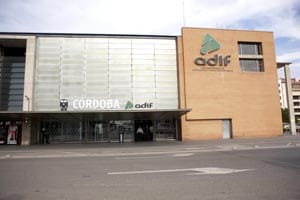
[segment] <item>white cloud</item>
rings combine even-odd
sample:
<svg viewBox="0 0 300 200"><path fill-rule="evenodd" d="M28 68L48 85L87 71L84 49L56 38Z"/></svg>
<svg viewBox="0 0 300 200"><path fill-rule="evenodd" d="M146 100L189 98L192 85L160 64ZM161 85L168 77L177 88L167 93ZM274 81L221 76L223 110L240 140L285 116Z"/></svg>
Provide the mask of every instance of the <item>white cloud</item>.
<svg viewBox="0 0 300 200"><path fill-rule="evenodd" d="M300 60L300 52L288 52L290 53L286 53L279 56L277 56L277 61L282 62L294 62L292 61Z"/></svg>
<svg viewBox="0 0 300 200"><path fill-rule="evenodd" d="M2 19L0 25L0 31L34 31L38 32L42 31L51 32L65 32L108 33L114 33L119 34L124 33L147 34L167 34L161 30L168 26L172 26L171 30L165 32L175 34L179 33L182 18L181 9L181 0L173 0L162 1L156 0L148 1L130 0L126 1L110 0L68 0L62 1L58 0L46 1L35 1L31 0L27 1L21 1L11 0L6 2L4 6L0 7L0 15Z"/></svg>
<svg viewBox="0 0 300 200"><path fill-rule="evenodd" d="M278 0L269 1L253 0L249 1L243 0L235 0L223 1L217 0L212 2L211 0L205 0L203 1L195 1L189 4L188 10L190 10L187 22L192 26L216 27L231 28L246 28L254 24L254 29L269 30L275 32L275 36L280 37L292 37L300 39L300 31L299 20L296 14L297 8L296 6L297 0L284 0L286 1ZM199 2L196 7L195 2Z"/></svg>
<svg viewBox="0 0 300 200"><path fill-rule="evenodd" d="M278 56L277 57L277 62L291 62L290 68L291 72L291 77L294 78L299 78L300 76L300 52L290 52L288 53L282 54ZM279 69L279 77L284 77L284 73L282 68L280 71Z"/></svg>
<svg viewBox="0 0 300 200"><path fill-rule="evenodd" d="M184 9L186 26L197 27L225 28L244 29L266 30L274 32L276 38L285 37L299 41L300 39L300 33L299 16L300 4L299 0L274 0L270 1L252 0L214 0L148 0L63 0L65 1L57 0L0 0L0 31L5 32L13 31L20 32L45 32L100 33L123 34L161 34L180 35L183 24L183 1L184 1ZM299 49L284 49L279 52L293 52L291 53L278 56L278 60L285 60L298 63L299 55ZM296 69L292 72L300 76L300 70Z"/></svg>
<svg viewBox="0 0 300 200"><path fill-rule="evenodd" d="M180 29L183 24L183 13L182 4L183 0L129 0L125 1L119 0L66 0L62 1L58 0L30 0L24 1L12 0L8 1L0 0L2 5L0 8L0 31L13 31L76 32L99 33L124 33L147 34L180 34ZM243 20L249 20L257 24L255 29L271 30L275 31L276 36L283 36L294 37L300 39L300 27L295 16L295 8L296 0L276 0L263 2L260 0L230 0L226 1L216 0L204 0L200 1L196 0L184 0L185 9L186 26L204 27L247 28L247 24L243 24Z"/></svg>

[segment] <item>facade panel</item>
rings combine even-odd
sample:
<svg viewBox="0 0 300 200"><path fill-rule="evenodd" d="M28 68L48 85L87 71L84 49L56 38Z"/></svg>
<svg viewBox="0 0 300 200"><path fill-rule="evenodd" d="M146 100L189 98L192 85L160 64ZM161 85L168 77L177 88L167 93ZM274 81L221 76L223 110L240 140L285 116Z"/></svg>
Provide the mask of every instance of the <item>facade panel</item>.
<svg viewBox="0 0 300 200"><path fill-rule="evenodd" d="M72 103L76 99L80 100L93 99L117 99L120 104L120 110L124 109L127 102L131 100L133 104L152 103L153 105L152 109L178 109L177 74L176 51L176 44L174 39L156 39L148 38L144 39L132 38L93 38L39 37L38 40L36 73L35 78L36 83L35 92L34 107L35 111L56 111L60 110L59 103L60 99L67 99L69 103L68 110L73 110ZM49 104L46 103L48 98Z"/></svg>

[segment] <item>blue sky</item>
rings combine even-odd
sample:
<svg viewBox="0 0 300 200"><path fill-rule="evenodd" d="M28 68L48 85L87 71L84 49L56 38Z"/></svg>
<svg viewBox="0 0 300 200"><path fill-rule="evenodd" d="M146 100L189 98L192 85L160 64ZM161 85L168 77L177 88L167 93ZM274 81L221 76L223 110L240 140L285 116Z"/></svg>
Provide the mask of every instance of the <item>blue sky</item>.
<svg viewBox="0 0 300 200"><path fill-rule="evenodd" d="M124 1L120 0L0 0L0 32L31 32L96 33L133 34L149 34L172 35L180 35L180 31L185 21L185 26L194 27L240 29L253 30L274 31L277 60L292 62L291 69L292 77L300 78L300 0L274 0L270 1L252 0L213 0L128 0ZM279 77L283 73L279 70Z"/></svg>

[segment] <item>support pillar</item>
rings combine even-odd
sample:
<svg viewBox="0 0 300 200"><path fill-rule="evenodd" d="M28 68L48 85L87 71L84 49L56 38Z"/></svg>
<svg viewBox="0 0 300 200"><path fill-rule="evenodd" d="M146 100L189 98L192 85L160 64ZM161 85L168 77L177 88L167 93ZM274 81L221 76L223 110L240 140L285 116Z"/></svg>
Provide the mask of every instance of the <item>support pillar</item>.
<svg viewBox="0 0 300 200"><path fill-rule="evenodd" d="M83 121L84 125L84 137L85 143L88 143L88 121ZM95 139L96 142L96 137ZM96 136L96 132L95 135Z"/></svg>
<svg viewBox="0 0 300 200"><path fill-rule="evenodd" d="M157 121L155 120L153 120L153 142L156 142L156 133L157 125Z"/></svg>
<svg viewBox="0 0 300 200"><path fill-rule="evenodd" d="M290 73L290 69L289 64L285 64L284 66L284 70L286 82L286 87L287 95L288 107L289 111L290 125L291 134L294 135L296 135L297 134L296 129L295 117L294 113L293 98L292 91L292 87Z"/></svg>
<svg viewBox="0 0 300 200"><path fill-rule="evenodd" d="M110 136L111 132L111 128L110 121L108 121L108 142L111 142L111 134Z"/></svg>
<svg viewBox="0 0 300 200"><path fill-rule="evenodd" d="M21 145L30 145L31 141L30 142L31 138L31 121L26 122L28 123L23 122L22 125L22 138Z"/></svg>
<svg viewBox="0 0 300 200"><path fill-rule="evenodd" d="M180 120L176 119L175 120L175 134L176 140L179 140L179 132L178 127L179 129L178 125L178 121Z"/></svg>

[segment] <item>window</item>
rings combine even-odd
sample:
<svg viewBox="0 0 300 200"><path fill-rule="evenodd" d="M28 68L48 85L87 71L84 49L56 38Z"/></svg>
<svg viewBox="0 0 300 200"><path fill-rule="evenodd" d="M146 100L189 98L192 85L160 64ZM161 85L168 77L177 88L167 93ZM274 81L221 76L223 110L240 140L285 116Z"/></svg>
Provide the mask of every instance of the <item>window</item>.
<svg viewBox="0 0 300 200"><path fill-rule="evenodd" d="M300 112L300 109L296 108L298 109L294 109L294 112Z"/></svg>
<svg viewBox="0 0 300 200"><path fill-rule="evenodd" d="M261 43L256 43L244 42L240 42L238 43L239 51L239 55L262 55L262 52Z"/></svg>
<svg viewBox="0 0 300 200"><path fill-rule="evenodd" d="M241 71L258 72L264 71L263 70L263 64L262 59L240 59L240 65Z"/></svg>
<svg viewBox="0 0 300 200"><path fill-rule="evenodd" d="M238 44L239 58L241 71L250 72L262 72L264 71L263 60L262 51L262 47L261 43L255 42L238 42Z"/></svg>
<svg viewBox="0 0 300 200"><path fill-rule="evenodd" d="M294 106L300 106L300 102L294 102Z"/></svg>
<svg viewBox="0 0 300 200"><path fill-rule="evenodd" d="M299 96L293 96L294 101L295 100L298 100L299 98Z"/></svg>

